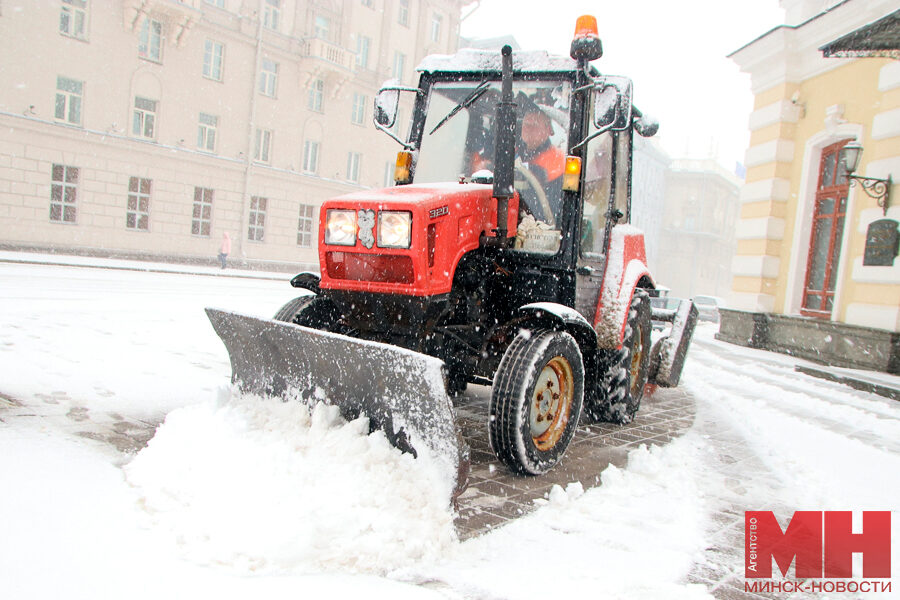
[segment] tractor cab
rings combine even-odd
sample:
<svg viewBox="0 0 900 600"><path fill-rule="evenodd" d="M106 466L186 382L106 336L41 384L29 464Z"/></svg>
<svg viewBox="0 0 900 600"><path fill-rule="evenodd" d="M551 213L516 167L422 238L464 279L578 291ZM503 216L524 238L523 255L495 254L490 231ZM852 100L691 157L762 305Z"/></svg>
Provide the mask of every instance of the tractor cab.
<svg viewBox="0 0 900 600"><path fill-rule="evenodd" d="M464 49L453 56L430 56L417 68L422 74L417 88L386 82L375 101L375 125L405 147L397 155L396 185L420 185L444 182L491 184L498 203L498 214L507 214L510 199L516 203L513 228L483 242L503 249L503 259L513 266L531 264L542 269L543 288L553 292L530 300L558 302L573 307L593 324L598 320L597 308L607 252L614 225L630 223L632 134L652 135L658 126L632 107L631 82L625 77L603 76L587 64L590 57L575 58L552 56L544 52L519 52L511 54L508 98L503 93L503 52ZM413 117L406 140L395 134L400 94L414 94ZM508 135L507 148L502 148L504 134ZM510 109L505 119L502 107ZM508 195L509 182L515 192Z"/></svg>

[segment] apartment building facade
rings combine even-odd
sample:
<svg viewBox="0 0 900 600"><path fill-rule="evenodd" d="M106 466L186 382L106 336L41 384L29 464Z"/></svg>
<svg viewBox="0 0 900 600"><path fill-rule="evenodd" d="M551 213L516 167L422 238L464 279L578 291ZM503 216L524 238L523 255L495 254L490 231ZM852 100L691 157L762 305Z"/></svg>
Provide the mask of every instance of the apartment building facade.
<svg viewBox="0 0 900 600"><path fill-rule="evenodd" d="M711 159L700 160L683 159L672 161L666 174L666 201L662 216L663 220L659 242L661 250L658 268L660 283L670 288L670 296L690 298L696 295L709 295L727 298L731 290L731 263L735 247L735 227L739 210L738 194L741 182L739 178Z"/></svg>
<svg viewBox="0 0 900 600"><path fill-rule="evenodd" d="M427 54L456 52L462 0L62 0L0 5L0 169L0 247L175 260L212 260L226 231L233 240L232 258L252 265L281 266L316 265L318 207L326 198L390 182L397 145L371 124L372 101L381 83L390 78L414 85L416 64Z"/></svg>

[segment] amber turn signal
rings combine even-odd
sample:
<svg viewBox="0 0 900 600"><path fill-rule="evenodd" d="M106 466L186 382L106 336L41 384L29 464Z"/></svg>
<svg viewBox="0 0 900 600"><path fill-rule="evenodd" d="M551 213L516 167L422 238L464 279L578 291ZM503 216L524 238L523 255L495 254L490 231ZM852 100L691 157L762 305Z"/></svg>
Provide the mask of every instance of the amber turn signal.
<svg viewBox="0 0 900 600"><path fill-rule="evenodd" d="M412 153L408 151L400 151L397 155L394 174L394 179L397 184L407 184L411 182Z"/></svg>
<svg viewBox="0 0 900 600"><path fill-rule="evenodd" d="M580 185L580 181L582 162L581 158L576 156L566 156L562 187L564 191L578 192Z"/></svg>

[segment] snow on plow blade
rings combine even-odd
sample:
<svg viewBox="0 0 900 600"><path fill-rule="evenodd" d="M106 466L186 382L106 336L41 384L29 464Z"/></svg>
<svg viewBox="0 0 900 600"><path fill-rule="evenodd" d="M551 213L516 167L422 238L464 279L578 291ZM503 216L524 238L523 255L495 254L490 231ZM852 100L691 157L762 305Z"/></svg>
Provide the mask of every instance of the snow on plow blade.
<svg viewBox="0 0 900 600"><path fill-rule="evenodd" d="M698 318L698 311L691 300L682 300L676 310L652 310L652 316L653 320L667 321L673 323L668 335L654 344L651 353L651 363L650 382L663 387L676 387L679 382L690 343Z"/></svg>
<svg viewBox="0 0 900 600"><path fill-rule="evenodd" d="M337 406L345 419L351 420L363 415L368 416L371 430L381 429L394 446L415 456L425 449L454 480L455 496L463 490L469 466L467 448L455 426L453 409L443 383L442 360L390 345L362 340L291 324L207 308L206 312L214 328L229 352L232 368L232 379L244 391L289 399L297 396L310 403L320 401Z"/></svg>

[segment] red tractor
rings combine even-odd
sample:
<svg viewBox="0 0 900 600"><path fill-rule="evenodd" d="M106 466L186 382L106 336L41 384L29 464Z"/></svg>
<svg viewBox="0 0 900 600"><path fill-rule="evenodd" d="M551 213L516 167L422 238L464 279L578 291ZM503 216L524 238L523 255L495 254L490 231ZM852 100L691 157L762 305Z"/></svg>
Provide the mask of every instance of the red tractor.
<svg viewBox="0 0 900 600"><path fill-rule="evenodd" d="M246 390L336 403L348 418L364 414L399 448L414 453L427 447L464 481L467 453L454 424L451 396L472 383L492 385L489 430L491 444L498 458L517 474L541 474L558 462L575 434L579 418L627 423L636 415L646 384L677 385L696 319L696 309L687 301L675 311L652 311L649 299L656 285L646 265L643 232L630 225L633 133L652 136L658 125L633 107L629 79L602 75L588 63L603 54L594 18L580 18L569 58L530 52L464 50L453 56L431 56L423 60L418 88L386 84L375 99L375 124L404 146L397 158L394 187L348 194L324 202L320 212L319 251L321 274L302 273L291 284L309 291L283 307L272 322L210 309L208 314L231 355L234 379ZM406 140L393 133L401 94L411 94L415 110ZM672 322L668 335L651 346L651 318Z"/></svg>

